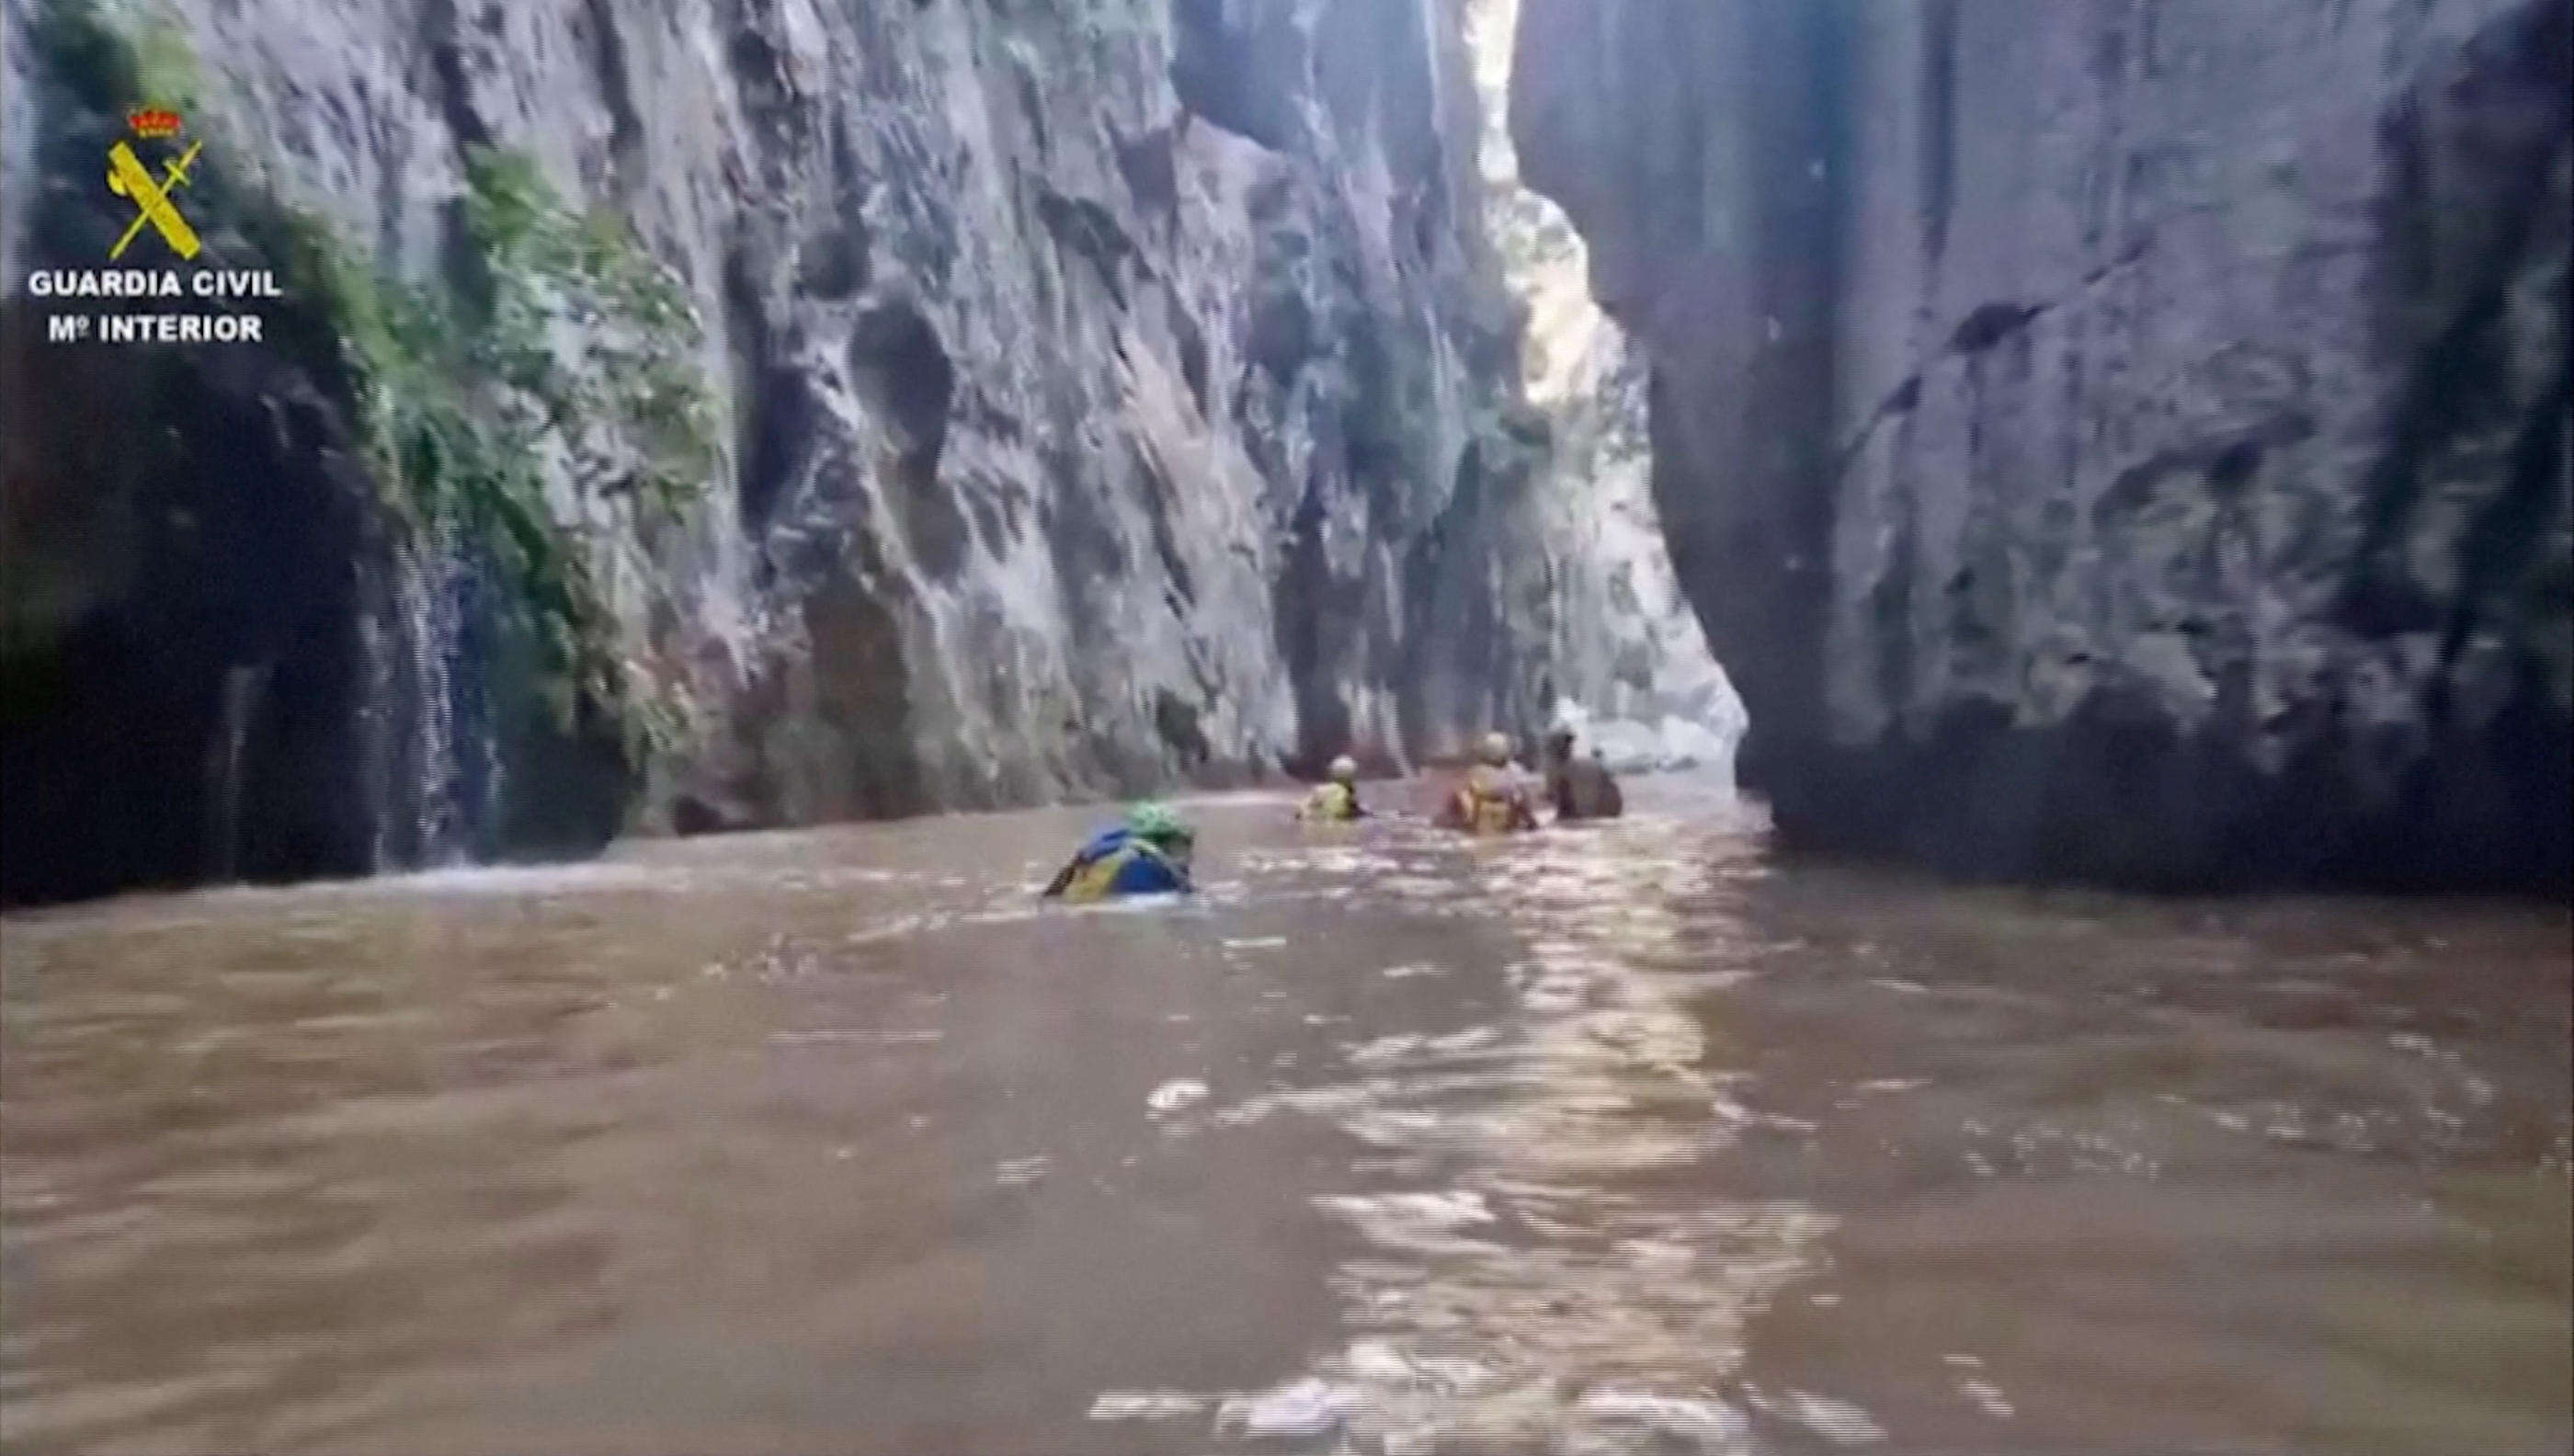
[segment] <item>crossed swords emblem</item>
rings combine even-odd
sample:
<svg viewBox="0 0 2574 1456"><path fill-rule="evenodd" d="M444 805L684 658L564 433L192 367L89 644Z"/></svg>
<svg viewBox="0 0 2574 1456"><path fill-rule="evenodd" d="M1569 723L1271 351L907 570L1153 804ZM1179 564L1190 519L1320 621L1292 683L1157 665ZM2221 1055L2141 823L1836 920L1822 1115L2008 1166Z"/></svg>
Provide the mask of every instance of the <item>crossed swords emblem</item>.
<svg viewBox="0 0 2574 1456"><path fill-rule="evenodd" d="M189 183L188 171L203 145L202 140L190 146L184 155L168 164L162 177L156 181L126 142L120 140L109 148L108 190L135 203L139 213L109 254L111 262L120 256L148 223L157 230L169 247L183 260L193 259L201 249L201 240L170 200L170 194Z"/></svg>

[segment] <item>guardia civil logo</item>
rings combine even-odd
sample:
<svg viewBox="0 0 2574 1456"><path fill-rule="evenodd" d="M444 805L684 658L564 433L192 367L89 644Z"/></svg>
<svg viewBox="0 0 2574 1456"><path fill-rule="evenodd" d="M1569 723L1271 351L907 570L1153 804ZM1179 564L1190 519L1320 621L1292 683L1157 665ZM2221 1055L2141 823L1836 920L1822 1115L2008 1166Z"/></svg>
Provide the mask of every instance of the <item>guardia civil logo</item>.
<svg viewBox="0 0 2574 1456"><path fill-rule="evenodd" d="M30 295L49 300L116 302L94 313L48 306L46 339L57 344L182 345L264 343L266 323L257 306L284 296L271 269L230 267L200 236L181 204L204 144L200 140L181 147L182 117L166 107L144 106L127 114L129 137L116 140L106 149L104 182L109 193L132 208L132 217L103 260L117 266L34 270L26 281ZM197 307L161 311L151 300L192 300Z"/></svg>
<svg viewBox="0 0 2574 1456"><path fill-rule="evenodd" d="M120 139L109 148L106 184L111 193L132 203L137 214L107 256L111 262L121 259L148 226L181 261L194 260L203 246L173 198L189 182L189 172L204 143L192 142L183 153L168 161L157 180L130 142ZM139 142L166 150L175 146L183 125L179 114L164 108L139 108L128 115L129 128Z"/></svg>

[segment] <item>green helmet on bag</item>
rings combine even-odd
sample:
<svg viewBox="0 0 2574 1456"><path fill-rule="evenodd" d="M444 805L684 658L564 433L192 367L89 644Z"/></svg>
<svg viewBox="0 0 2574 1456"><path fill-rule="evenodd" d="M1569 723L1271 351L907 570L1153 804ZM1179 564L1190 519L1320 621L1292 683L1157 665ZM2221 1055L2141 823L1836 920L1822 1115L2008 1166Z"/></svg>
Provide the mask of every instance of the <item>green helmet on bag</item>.
<svg viewBox="0 0 2574 1456"><path fill-rule="evenodd" d="M1166 806L1158 802L1148 801L1131 805L1126 816L1126 826L1133 835L1158 847L1171 848L1185 848L1194 842L1194 831Z"/></svg>

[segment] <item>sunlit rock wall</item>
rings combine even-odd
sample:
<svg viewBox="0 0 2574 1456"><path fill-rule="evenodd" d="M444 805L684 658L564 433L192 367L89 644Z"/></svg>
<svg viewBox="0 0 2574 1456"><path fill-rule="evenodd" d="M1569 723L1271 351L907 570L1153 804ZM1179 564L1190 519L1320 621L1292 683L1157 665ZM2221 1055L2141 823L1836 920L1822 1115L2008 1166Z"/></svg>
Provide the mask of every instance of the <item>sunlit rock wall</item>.
<svg viewBox="0 0 2574 1456"><path fill-rule="evenodd" d="M1481 161L1490 231L1506 282L1522 310L1522 394L1552 440L1545 481L1532 505L1543 519L1555 719L1599 726L1586 734L1634 765L1691 759L1693 766L1724 767L1744 729L1744 712L1674 575L1651 492L1644 361L1590 296L1585 245L1559 207L1523 186L1507 123L1508 84L1519 0L1475 0L1467 28L1486 111Z"/></svg>

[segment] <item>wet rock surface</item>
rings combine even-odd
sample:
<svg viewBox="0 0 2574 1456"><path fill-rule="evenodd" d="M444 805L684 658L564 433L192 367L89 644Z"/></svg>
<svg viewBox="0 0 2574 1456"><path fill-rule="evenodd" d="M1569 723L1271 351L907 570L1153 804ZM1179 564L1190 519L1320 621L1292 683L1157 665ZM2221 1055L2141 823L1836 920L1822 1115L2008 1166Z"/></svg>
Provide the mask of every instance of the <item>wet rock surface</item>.
<svg viewBox="0 0 2574 1456"><path fill-rule="evenodd" d="M2569 9L2560 3L2443 3L1763 5L1745 0L1530 0L1520 33L1512 121L1530 183L1563 203L1589 243L1594 293L1651 354L1656 500L1680 575L1753 716L1745 772L1773 794L1785 834L2004 875L2065 873L2163 885L2269 879L2566 884L2574 692L2567 349Z"/></svg>

